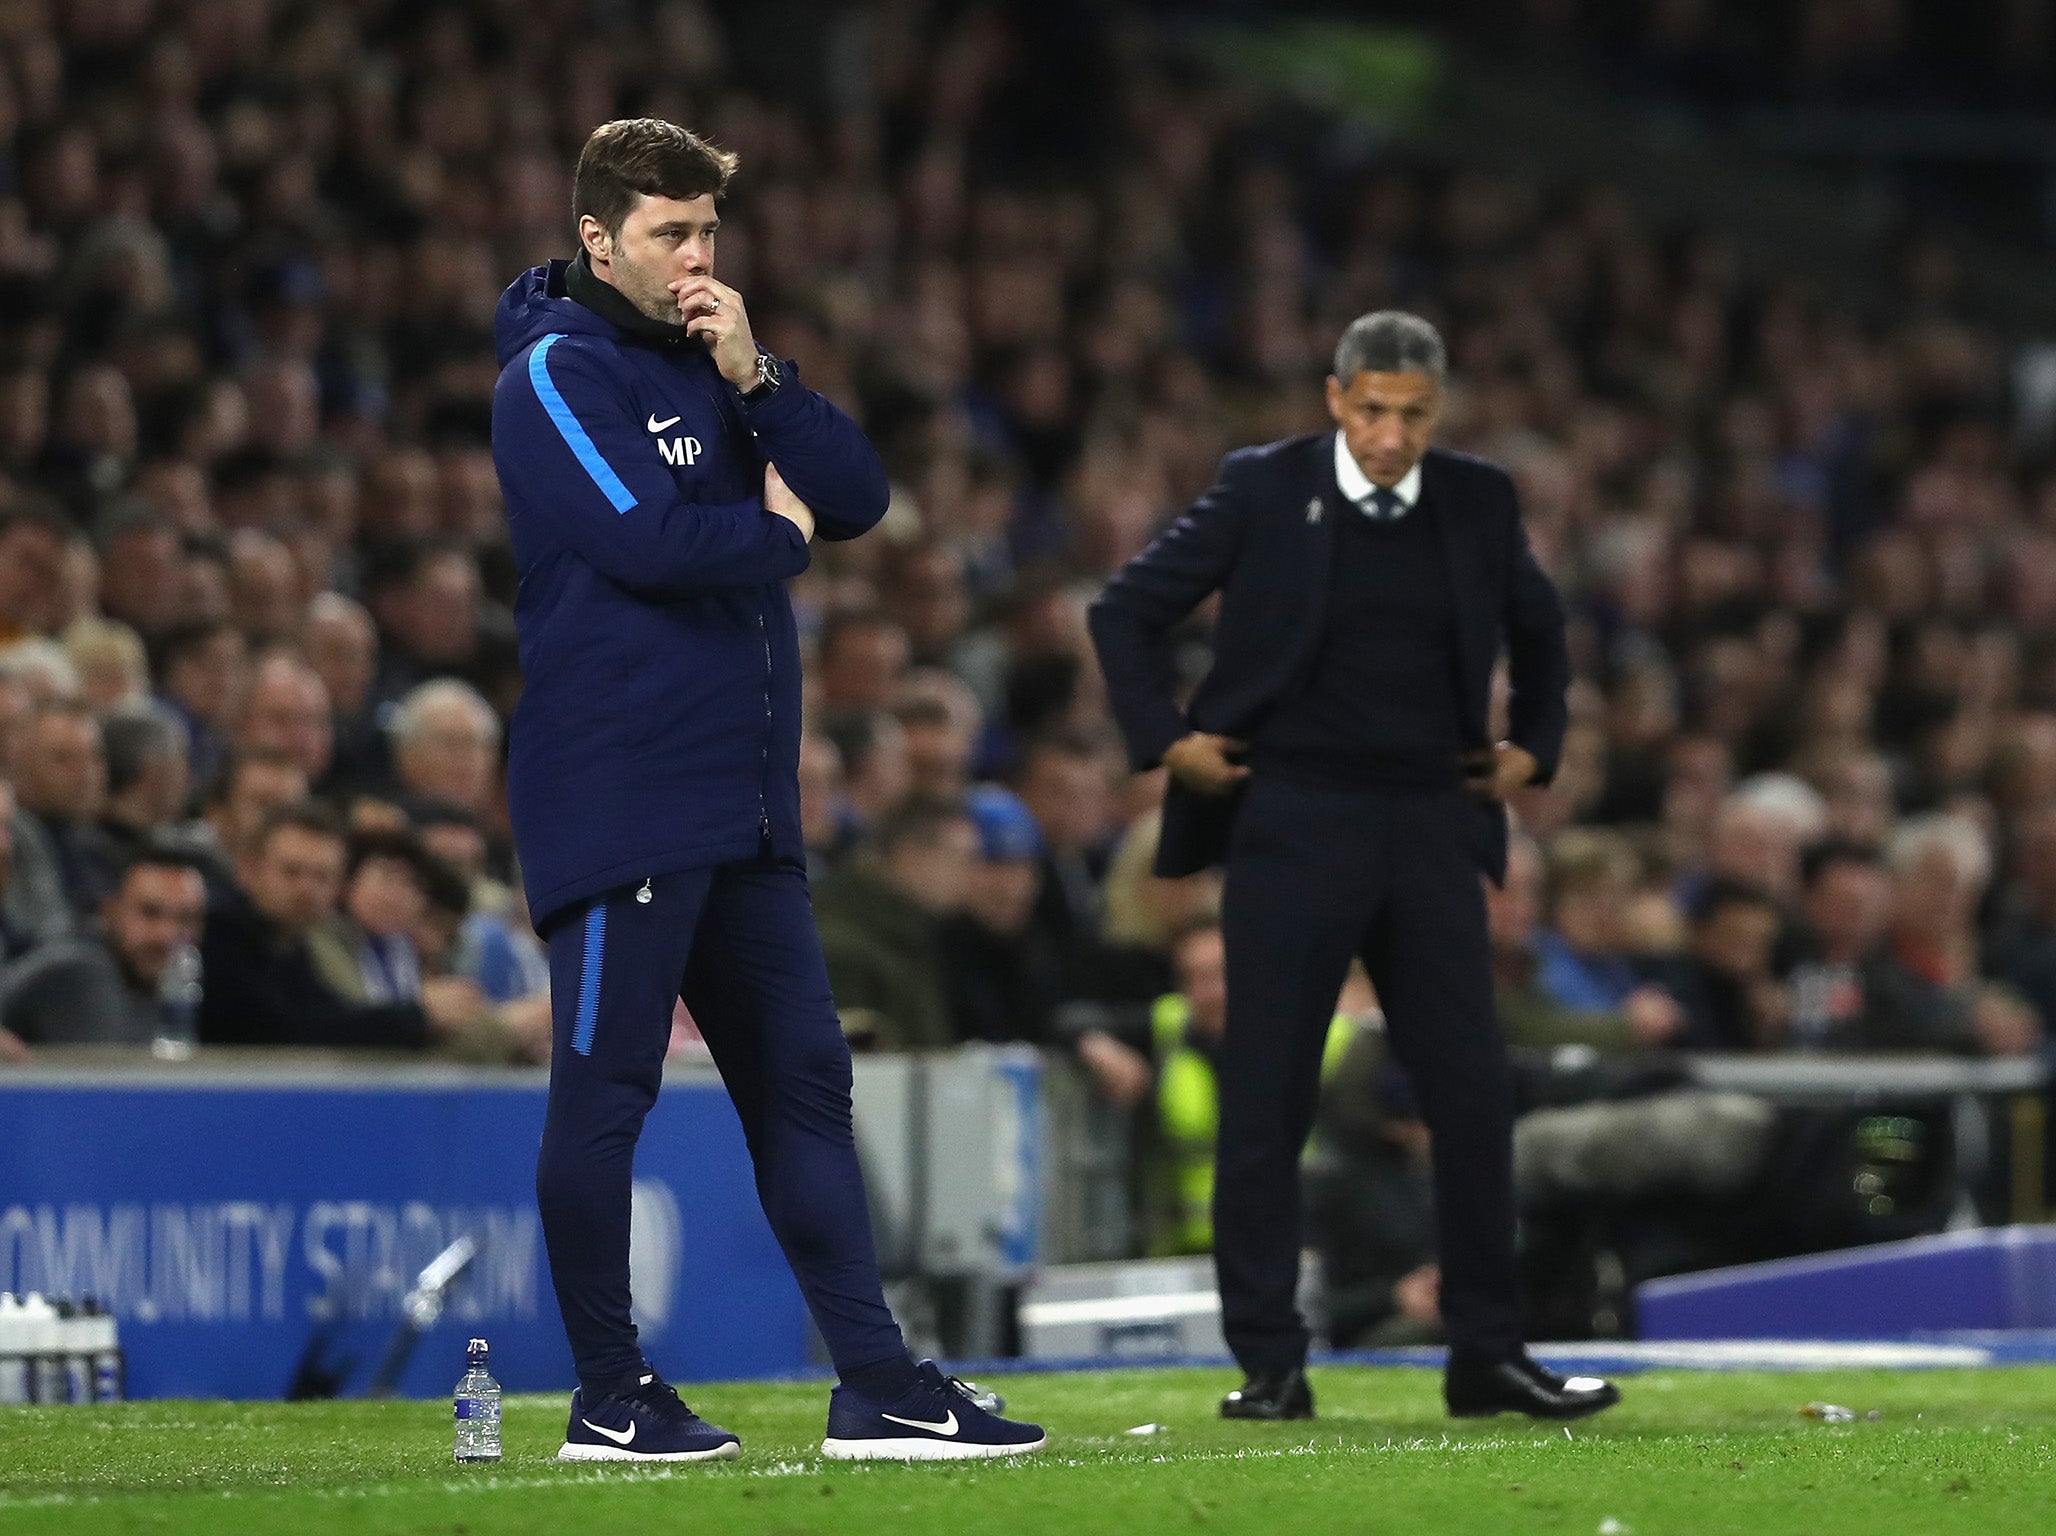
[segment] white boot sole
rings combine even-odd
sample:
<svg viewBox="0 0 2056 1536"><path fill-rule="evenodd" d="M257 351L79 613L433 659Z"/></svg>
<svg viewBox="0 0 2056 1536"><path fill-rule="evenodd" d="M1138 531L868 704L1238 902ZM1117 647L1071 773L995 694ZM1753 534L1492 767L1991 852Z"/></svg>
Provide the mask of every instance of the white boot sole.
<svg viewBox="0 0 2056 1536"><path fill-rule="evenodd" d="M825 1458L846 1461L877 1460L926 1461L993 1459L1030 1453L1044 1449L1047 1440L1043 1437L1031 1442L1011 1444L968 1443L926 1438L844 1440L831 1438L822 1442L821 1451Z"/></svg>
<svg viewBox="0 0 2056 1536"><path fill-rule="evenodd" d="M566 1443L560 1449L555 1459L561 1462L694 1462L737 1459L741 1447L735 1442L728 1442L710 1450L661 1453L643 1452L615 1446Z"/></svg>

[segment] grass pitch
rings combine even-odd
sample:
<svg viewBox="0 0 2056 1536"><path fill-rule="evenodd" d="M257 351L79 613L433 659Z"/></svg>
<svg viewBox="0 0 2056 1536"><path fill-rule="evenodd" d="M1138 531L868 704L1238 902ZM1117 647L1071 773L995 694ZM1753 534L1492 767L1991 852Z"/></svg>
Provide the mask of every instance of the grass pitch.
<svg viewBox="0 0 2056 1536"><path fill-rule="evenodd" d="M1326 1369L1314 1375L1322 1416L1315 1424L1226 1425L1213 1413L1228 1373L1140 1370L1101 1375L1015 1376L998 1381L1015 1411L1049 1425L1050 1449L1018 1463L907 1466L825 1464L818 1455L827 1391L822 1383L702 1386L688 1400L745 1440L739 1462L675 1467L557 1467L566 1398L510 1397L504 1413L505 1460L494 1469L453 1466L447 1403L240 1404L167 1402L94 1409L0 1409L0 1530L6 1536L161 1531L226 1536L323 1533L860 1532L867 1536L1186 1531L1459 1533L1568 1532L1591 1536L1722 1533L1887 1536L2056 1531L2056 1367L1994 1370L1796 1374L1650 1374L1625 1379L1626 1403L1570 1430L1508 1418L1455 1422L1441 1416L1437 1374L1419 1369ZM1811 1422L1796 1410L1813 1399L1880 1414L1841 1425ZM1166 1427L1149 1437L1124 1433L1146 1422Z"/></svg>

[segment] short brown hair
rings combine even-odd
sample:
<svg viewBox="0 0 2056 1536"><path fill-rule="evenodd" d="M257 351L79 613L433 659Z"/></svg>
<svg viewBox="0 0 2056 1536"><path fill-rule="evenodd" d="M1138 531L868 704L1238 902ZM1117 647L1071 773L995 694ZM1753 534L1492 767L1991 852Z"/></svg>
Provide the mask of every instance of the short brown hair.
<svg viewBox="0 0 2056 1536"><path fill-rule="evenodd" d="M579 157L574 184L574 222L590 213L610 234L617 234L640 194L688 200L704 195L721 196L736 169L739 157L670 122L648 117L611 121L592 131Z"/></svg>
<svg viewBox="0 0 2056 1536"><path fill-rule="evenodd" d="M263 855L278 832L288 828L347 846L347 833L344 823L333 809L318 801L305 800L276 806L265 814L249 845L251 852Z"/></svg>
<svg viewBox="0 0 2056 1536"><path fill-rule="evenodd" d="M1565 894L1586 892L1608 886L1631 885L1641 877L1641 862L1632 843L1625 836L1606 828L1571 827L1560 833L1550 848L1547 857L1548 904L1552 913Z"/></svg>

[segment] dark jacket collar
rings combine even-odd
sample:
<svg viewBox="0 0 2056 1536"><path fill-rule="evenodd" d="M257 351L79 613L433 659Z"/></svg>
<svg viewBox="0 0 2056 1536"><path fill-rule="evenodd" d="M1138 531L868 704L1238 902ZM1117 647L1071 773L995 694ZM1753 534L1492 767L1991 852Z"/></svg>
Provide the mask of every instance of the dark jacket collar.
<svg viewBox="0 0 2056 1536"><path fill-rule="evenodd" d="M675 347L691 339L682 326L655 320L641 312L619 289L597 277L590 268L587 253L582 252L564 268L565 296L598 315L621 331L625 337Z"/></svg>

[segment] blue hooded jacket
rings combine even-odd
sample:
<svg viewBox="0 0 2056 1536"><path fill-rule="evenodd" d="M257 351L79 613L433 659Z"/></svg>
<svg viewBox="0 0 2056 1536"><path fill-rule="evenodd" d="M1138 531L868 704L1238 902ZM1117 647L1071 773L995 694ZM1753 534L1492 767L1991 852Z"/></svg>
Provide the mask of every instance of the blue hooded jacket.
<svg viewBox="0 0 2056 1536"><path fill-rule="evenodd" d="M491 433L519 579L515 613L525 687L510 729L509 796L513 829L533 919L542 928L575 904L651 876L759 855L803 858L796 779L802 698L797 634L784 580L807 568L809 549L796 526L763 507L764 464L773 460L826 539L856 537L884 514L888 491L880 458L856 425L784 365L784 383L764 399L745 403L696 338L664 339L625 329L566 296L565 261L526 271L503 294L495 317L499 375Z"/></svg>

